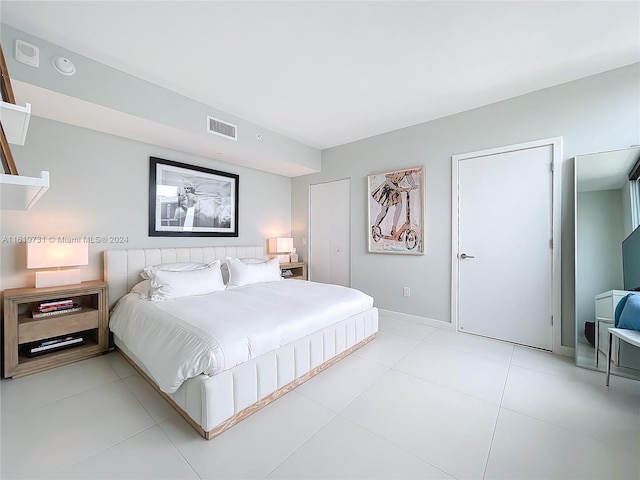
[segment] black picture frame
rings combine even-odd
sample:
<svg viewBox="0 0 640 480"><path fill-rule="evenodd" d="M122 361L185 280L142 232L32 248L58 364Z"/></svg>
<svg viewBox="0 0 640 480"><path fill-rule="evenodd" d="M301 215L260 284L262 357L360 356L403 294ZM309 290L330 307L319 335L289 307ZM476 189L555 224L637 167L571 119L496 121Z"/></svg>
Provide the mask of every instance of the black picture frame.
<svg viewBox="0 0 640 480"><path fill-rule="evenodd" d="M238 237L239 175L154 157L150 157L149 198L149 236L186 237Z"/></svg>

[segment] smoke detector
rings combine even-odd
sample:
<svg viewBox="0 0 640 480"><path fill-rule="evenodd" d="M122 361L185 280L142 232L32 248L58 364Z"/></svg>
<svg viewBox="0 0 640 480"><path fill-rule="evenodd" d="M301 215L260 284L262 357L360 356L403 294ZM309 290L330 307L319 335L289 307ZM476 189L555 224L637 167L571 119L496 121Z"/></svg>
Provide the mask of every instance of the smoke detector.
<svg viewBox="0 0 640 480"><path fill-rule="evenodd" d="M53 59L52 63L56 71L63 75L70 76L74 75L76 72L76 68L74 64L68 59L64 57L58 56Z"/></svg>

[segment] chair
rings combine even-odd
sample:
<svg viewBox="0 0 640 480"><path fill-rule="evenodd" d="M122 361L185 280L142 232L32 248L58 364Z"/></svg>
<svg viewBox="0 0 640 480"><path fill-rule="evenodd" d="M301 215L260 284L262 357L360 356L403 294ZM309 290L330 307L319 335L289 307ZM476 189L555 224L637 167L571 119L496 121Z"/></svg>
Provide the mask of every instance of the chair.
<svg viewBox="0 0 640 480"><path fill-rule="evenodd" d="M616 337L620 340L624 341L633 345L640 348L640 331L632 330L628 329L612 328L608 328L609 336L609 342L607 358L606 379L606 386L609 386L610 374L610 367L612 352L613 337Z"/></svg>

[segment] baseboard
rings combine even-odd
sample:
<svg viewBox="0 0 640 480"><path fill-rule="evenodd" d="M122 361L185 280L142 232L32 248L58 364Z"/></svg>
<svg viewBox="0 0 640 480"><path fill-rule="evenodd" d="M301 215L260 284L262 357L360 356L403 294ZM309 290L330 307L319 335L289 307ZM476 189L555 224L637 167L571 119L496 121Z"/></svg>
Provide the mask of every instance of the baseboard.
<svg viewBox="0 0 640 480"><path fill-rule="evenodd" d="M406 321L423 325L438 328L449 330L453 331L455 328L451 323L419 316L386 310L378 308L379 316L389 317L394 319Z"/></svg>
<svg viewBox="0 0 640 480"><path fill-rule="evenodd" d="M410 322L451 331L455 331L456 330L454 325L448 322L428 318L404 313L381 309L379 307L379 316L381 316ZM575 356L575 351L573 347L561 345L554 348L553 353L559 355L571 357ZM535 347L530 347L524 346L522 347L535 349Z"/></svg>

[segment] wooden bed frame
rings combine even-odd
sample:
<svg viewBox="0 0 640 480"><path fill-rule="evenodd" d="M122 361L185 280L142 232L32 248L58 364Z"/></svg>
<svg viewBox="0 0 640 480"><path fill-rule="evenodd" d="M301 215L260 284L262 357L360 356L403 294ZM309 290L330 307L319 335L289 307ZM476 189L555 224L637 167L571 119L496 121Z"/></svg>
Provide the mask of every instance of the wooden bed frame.
<svg viewBox="0 0 640 480"><path fill-rule="evenodd" d="M177 412L205 439L213 438L329 367L375 338L378 327L378 310L374 307L364 312L343 320L320 331L212 377L202 375L186 381L174 395L162 392L149 375L118 338L114 338L116 346L124 357ZM183 262L208 262L226 257L245 258L264 258L264 246L226 246L222 247L206 247L116 250L104 251L105 279L109 286L109 304L110 308L137 283L141 280L140 273L144 267L160 263Z"/></svg>

